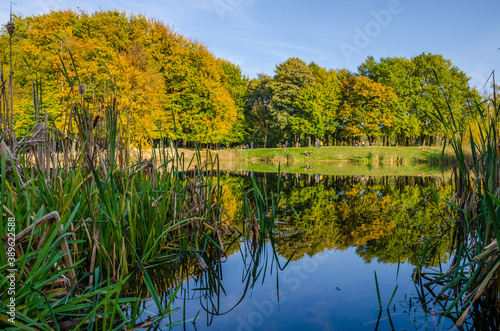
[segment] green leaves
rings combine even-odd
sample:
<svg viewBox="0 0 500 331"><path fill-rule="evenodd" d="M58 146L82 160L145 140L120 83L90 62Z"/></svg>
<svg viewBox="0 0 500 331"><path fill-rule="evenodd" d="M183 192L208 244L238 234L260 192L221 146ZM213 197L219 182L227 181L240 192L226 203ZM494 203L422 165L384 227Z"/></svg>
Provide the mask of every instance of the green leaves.
<svg viewBox="0 0 500 331"><path fill-rule="evenodd" d="M312 85L315 81L313 71L303 60L296 58L291 58L276 66L274 78L270 86L272 91L271 106L273 116L277 119L276 123L285 134L290 130L288 117L296 115L299 110L296 108L294 103L302 89Z"/></svg>
<svg viewBox="0 0 500 331"><path fill-rule="evenodd" d="M340 82L337 77L337 74L332 70L327 72L324 68L317 68L317 76L315 84L304 88L299 92L293 104L296 110L290 119L292 134L309 135L317 137L323 137L326 133L333 134L337 131L338 122L337 109L341 103L340 86Z"/></svg>
<svg viewBox="0 0 500 331"><path fill-rule="evenodd" d="M443 92L449 100L458 117L462 117L461 110L466 104L468 98L479 98L479 94L468 85L469 77L441 55L437 54L423 53L410 59L394 57L381 58L378 62L372 57L368 57L366 61L357 68L359 73L387 86L391 86L398 97L395 101L394 114L394 127L391 133L399 144L404 144L406 139L427 136L435 136L439 123L428 117L428 113L435 112L434 103L440 108L447 107ZM439 81L435 78L439 76Z"/></svg>

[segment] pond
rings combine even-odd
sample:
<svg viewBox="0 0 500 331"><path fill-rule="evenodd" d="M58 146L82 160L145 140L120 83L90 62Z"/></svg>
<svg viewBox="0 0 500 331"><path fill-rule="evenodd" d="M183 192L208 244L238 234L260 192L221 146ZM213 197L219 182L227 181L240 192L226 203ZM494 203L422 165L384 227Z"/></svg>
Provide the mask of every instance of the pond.
<svg viewBox="0 0 500 331"><path fill-rule="evenodd" d="M227 213L233 217L238 214L243 194L251 189L253 180L265 185L267 192L277 192L279 179L280 190L287 198L282 198L278 207L276 233L263 240L244 240L236 236L225 243L226 256L210 260L209 253L205 257L207 269L194 267L192 261L180 260L175 263L151 269L150 275L165 303L175 294L171 308L179 308L156 326L160 329L168 329L170 324L184 320L189 321L178 325L172 329L201 330L416 330L437 330L454 328L452 320L438 315L431 299L426 299L427 291L412 280L417 265L446 269L452 251L453 223L442 210L442 200L451 196L451 186L444 180L435 176L320 175L306 172L299 174L282 173L278 179L277 173L261 173L245 171L223 175L221 179L225 186L223 199ZM428 239L433 253L431 259L422 260L421 256ZM143 313L144 320L158 313L150 308ZM139 282L134 289L140 295L147 295Z"/></svg>

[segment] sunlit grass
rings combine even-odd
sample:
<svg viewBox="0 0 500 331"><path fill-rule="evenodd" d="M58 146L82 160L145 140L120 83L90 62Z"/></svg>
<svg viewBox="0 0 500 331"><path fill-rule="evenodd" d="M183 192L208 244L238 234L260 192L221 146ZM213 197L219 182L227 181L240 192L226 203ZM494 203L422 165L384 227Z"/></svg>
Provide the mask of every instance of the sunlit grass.
<svg viewBox="0 0 500 331"><path fill-rule="evenodd" d="M319 148L311 147L270 148L262 149L258 148L254 149L223 150L220 154L223 161L234 159L260 161L265 161L283 164L289 162L349 162L369 163L375 166L384 165L405 165L417 163L440 164L445 164L450 162L453 156L451 149L446 149L446 153L443 156L441 147L404 147L394 146L390 147L372 146L361 147L347 146L324 146Z"/></svg>

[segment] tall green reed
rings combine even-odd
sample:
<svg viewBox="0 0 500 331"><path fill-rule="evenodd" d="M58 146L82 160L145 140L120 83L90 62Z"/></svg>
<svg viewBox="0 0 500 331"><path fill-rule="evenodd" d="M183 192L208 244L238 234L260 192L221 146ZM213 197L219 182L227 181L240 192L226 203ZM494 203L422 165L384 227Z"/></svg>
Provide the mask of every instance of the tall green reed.
<svg viewBox="0 0 500 331"><path fill-rule="evenodd" d="M456 194L448 204L457 211L456 216L458 225L456 235L456 246L453 264L447 272L440 271L419 273L418 281L423 283L427 278L426 288L433 288L439 284L440 288L435 301L440 301L445 315L456 315L456 325L461 326L470 311L487 311L498 316L497 308L500 304L500 255L498 244L500 237L499 225L500 219L500 149L499 132L500 108L495 100L487 100L481 103L476 101L471 103L468 116L474 119L466 124L457 118L450 105L446 110L438 109L430 115L441 124L448 143L453 149L456 159L454 178ZM494 96L496 91L494 86Z"/></svg>

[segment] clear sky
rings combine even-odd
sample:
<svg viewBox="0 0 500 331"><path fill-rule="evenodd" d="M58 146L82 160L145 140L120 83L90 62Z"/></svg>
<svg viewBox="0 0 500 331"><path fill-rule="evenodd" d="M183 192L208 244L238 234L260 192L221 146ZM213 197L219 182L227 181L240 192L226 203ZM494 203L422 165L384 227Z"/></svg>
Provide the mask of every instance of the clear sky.
<svg viewBox="0 0 500 331"><path fill-rule="evenodd" d="M410 58L423 52L441 54L450 60L472 78L471 84L482 89L492 71L500 68L500 0L441 0L350 0L310 1L284 0L173 0L153 1L110 0L105 2L91 0L78 2L67 0L15 0L12 11L25 16L39 14L59 9L82 9L90 13L100 9L116 9L145 15L162 21L181 33L205 44L218 57L222 57L240 65L244 74L253 79L260 72L272 75L276 65L291 57L298 57L308 62L313 61L326 68L345 68L354 71L370 54L377 58L393 56ZM0 4L0 23L5 24L9 19L9 0L2 0ZM496 79L500 82L500 70Z"/></svg>

